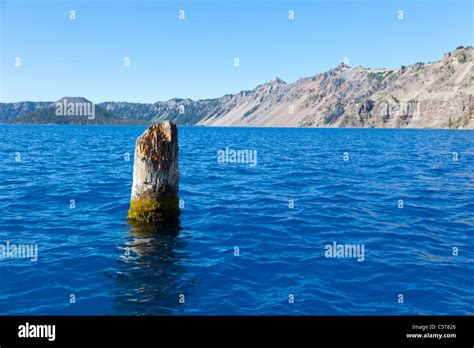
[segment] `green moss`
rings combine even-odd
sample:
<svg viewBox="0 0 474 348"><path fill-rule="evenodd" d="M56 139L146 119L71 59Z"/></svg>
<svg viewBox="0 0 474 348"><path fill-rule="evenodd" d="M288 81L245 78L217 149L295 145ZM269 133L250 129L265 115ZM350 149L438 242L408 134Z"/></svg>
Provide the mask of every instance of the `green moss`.
<svg viewBox="0 0 474 348"><path fill-rule="evenodd" d="M136 199L131 201L130 206L128 213L128 218L131 219L144 222L151 222L160 221L161 219L160 207L159 203L151 199Z"/></svg>
<svg viewBox="0 0 474 348"><path fill-rule="evenodd" d="M165 221L160 221L152 223L141 222L133 219L128 219L128 223L129 223L131 227L130 232L135 236L143 237L147 237L154 236L158 234L163 235L168 235L175 236L179 233L180 229L180 221L178 217Z"/></svg>
<svg viewBox="0 0 474 348"><path fill-rule="evenodd" d="M465 55L461 55L461 56L457 58L458 62L463 64L464 63L468 62L467 61L467 59Z"/></svg>
<svg viewBox="0 0 474 348"><path fill-rule="evenodd" d="M131 201L130 208L128 212L128 218L134 220L142 222L151 223L162 221L179 215L178 199L177 196L161 198L159 202L151 198L147 198L135 199Z"/></svg>
<svg viewBox="0 0 474 348"><path fill-rule="evenodd" d="M380 82L382 82L386 76L385 77L385 72L379 72L375 73L369 73L368 76L370 78L378 80Z"/></svg>

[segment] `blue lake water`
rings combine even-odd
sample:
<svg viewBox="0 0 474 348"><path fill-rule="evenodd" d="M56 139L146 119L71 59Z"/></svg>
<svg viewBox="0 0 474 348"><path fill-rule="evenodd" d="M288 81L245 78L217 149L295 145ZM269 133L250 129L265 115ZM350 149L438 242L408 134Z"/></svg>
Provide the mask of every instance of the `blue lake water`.
<svg viewBox="0 0 474 348"><path fill-rule="evenodd" d="M179 127L180 198L185 202L178 226L157 226L158 231L130 225L126 218L131 190L134 142L146 127L123 126L0 126L0 244L37 244L39 260L0 258L0 314L63 314L216 315L345 315L474 314L474 131L342 129L279 129ZM226 148L257 150L257 166L244 163L218 164L217 152ZM331 243L364 245L364 260L325 257L325 246Z"/></svg>

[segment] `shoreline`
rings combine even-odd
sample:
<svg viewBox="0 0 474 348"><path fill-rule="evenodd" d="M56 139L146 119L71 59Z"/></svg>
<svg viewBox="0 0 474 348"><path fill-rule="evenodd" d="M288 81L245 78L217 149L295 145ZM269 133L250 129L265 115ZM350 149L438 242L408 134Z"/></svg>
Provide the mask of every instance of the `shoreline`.
<svg viewBox="0 0 474 348"><path fill-rule="evenodd" d="M426 131L430 130L451 131L474 131L474 128L430 128L426 127L424 128L402 127L307 127L263 126L215 126L193 125L177 125L177 127L208 128L234 128L239 129L243 128L254 129L319 129L323 130L338 129L345 130L352 129L365 130L363 129L392 130L415 130ZM0 123L0 126L79 126L96 127L108 126L119 127L123 126L128 127L132 126L135 127L149 127L157 122L150 122L152 123L136 124L67 124L45 123Z"/></svg>

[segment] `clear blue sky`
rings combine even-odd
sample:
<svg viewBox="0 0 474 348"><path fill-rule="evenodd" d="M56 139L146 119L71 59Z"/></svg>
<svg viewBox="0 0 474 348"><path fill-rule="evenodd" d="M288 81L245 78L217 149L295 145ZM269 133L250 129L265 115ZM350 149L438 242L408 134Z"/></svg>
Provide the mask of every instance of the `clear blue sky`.
<svg viewBox="0 0 474 348"><path fill-rule="evenodd" d="M242 90L250 89L277 76L288 82L331 69L347 57L351 66L361 65L369 68L396 67L417 62L438 60L445 53L460 45L473 45L473 0L454 0L438 1L412 0L306 1L302 0L270 1L201 1L197 0L137 1L20 1L0 0L1 58L0 101L6 102L26 100L53 101L65 96L83 96L95 102L108 101L154 102L176 97L197 99L217 97ZM233 67L233 57L240 57L240 68ZM295 10L295 20L288 20L288 10ZM70 9L76 10L76 20L69 20ZM179 9L185 10L185 20L178 20ZM15 57L21 57L21 68L15 68ZM131 67L124 67L124 57L130 57ZM404 10L404 20L398 20L398 10Z"/></svg>

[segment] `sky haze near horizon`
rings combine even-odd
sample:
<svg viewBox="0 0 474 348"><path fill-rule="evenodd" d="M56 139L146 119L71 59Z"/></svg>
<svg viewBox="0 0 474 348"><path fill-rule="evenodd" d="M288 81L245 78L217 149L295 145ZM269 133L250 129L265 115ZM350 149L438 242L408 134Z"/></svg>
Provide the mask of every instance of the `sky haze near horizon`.
<svg viewBox="0 0 474 348"><path fill-rule="evenodd" d="M161 1L118 1L0 0L0 102L31 101L54 101L66 96L82 96L96 103L106 101L144 102L149 103L177 98L206 99L252 89L276 76L289 83L334 68L347 57L350 66L362 66L370 68L398 68L402 65L439 60L447 52L461 45L473 46L473 0L434 1L420 0L385 1L369 0L320 1L316 0L240 1L197 0ZM235 58L239 58L239 67L235 66ZM71 19L71 10L75 11L75 18ZM292 9L295 18L289 18Z"/></svg>

